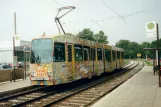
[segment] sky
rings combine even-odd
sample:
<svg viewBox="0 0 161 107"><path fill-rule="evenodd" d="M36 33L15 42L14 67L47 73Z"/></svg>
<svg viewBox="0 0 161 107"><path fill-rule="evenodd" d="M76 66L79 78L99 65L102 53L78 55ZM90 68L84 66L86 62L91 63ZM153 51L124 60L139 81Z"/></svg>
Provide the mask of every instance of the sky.
<svg viewBox="0 0 161 107"><path fill-rule="evenodd" d="M81 31L85 28L89 28L96 33L100 31L98 30L103 30L108 37L109 44L113 45L117 42L122 39L133 41L140 43L146 41L150 42L157 38L147 37L146 35L145 26L147 21L155 21L159 24L161 24L161 0L0 0L0 38L1 36L0 42L5 41L11 41L14 34L14 12L16 12L17 28L17 34L19 34L22 40L32 41L32 38L41 36L44 31L47 36L59 35L59 33L54 19L58 11L58 8L66 6L74 6L77 8L72 11L62 18L61 17L60 21L65 30L65 32L69 33L76 34ZM67 11L64 11L59 14L62 14ZM62 35L64 33L61 31Z"/></svg>

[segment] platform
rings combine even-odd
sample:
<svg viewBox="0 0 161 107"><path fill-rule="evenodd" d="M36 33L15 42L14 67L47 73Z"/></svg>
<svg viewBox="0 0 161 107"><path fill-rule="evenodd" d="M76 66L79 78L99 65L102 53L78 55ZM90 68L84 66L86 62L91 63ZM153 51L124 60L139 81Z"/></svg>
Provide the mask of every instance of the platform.
<svg viewBox="0 0 161 107"><path fill-rule="evenodd" d="M24 80L21 80L23 79L17 80L14 82L6 82L0 83L0 93L6 91L8 91L16 89L25 87L30 86L30 79L28 78Z"/></svg>
<svg viewBox="0 0 161 107"><path fill-rule="evenodd" d="M135 75L130 79L114 90L110 93L105 96L90 107L161 107L161 88L158 87L159 85L158 75L154 76L153 73L153 67L151 66L145 66L140 72Z"/></svg>

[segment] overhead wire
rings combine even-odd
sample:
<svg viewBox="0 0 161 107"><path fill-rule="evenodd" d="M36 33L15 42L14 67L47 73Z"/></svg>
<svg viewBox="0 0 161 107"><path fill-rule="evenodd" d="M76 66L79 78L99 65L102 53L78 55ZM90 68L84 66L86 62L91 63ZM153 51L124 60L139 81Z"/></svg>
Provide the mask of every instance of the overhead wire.
<svg viewBox="0 0 161 107"><path fill-rule="evenodd" d="M123 20L123 21L127 26L127 22L126 24L125 18L132 17L139 14L147 13L151 12L155 12L157 11L153 9L156 9L161 7L161 6L156 7L156 6L152 8L148 9L141 10L128 15L119 15L113 8L108 5L107 4L104 0L101 0L104 5L117 15L117 16L111 16L107 19L117 18L118 17L122 20ZM92 22L96 24L101 28L102 28L100 25L98 21L94 20L91 19L87 17L81 13L77 14L81 16L82 16ZM51 0L58 4L62 6L64 6L64 5L56 1L57 0ZM77 9L79 9L78 7ZM153 10L155 11L152 11Z"/></svg>
<svg viewBox="0 0 161 107"><path fill-rule="evenodd" d="M101 0L104 5L112 11L119 17L122 19L120 20L124 20L123 21L126 25L126 22L123 17L118 14L113 8L108 5L107 4L104 0Z"/></svg>
<svg viewBox="0 0 161 107"><path fill-rule="evenodd" d="M82 16L91 22L97 25L99 28L103 30L104 28L98 23L101 21L94 20L89 18L83 14L81 13L77 14L81 16ZM76 8L79 9L80 11L80 8ZM104 32L105 32L105 31L104 30Z"/></svg>
<svg viewBox="0 0 161 107"><path fill-rule="evenodd" d="M101 0L102 3L113 12L123 21L126 26L129 32L130 31L131 33L131 29L129 29L129 27L126 22L124 18L116 12L113 8L108 5L107 4L104 0ZM132 34L131 34L132 36L134 35Z"/></svg>
<svg viewBox="0 0 161 107"><path fill-rule="evenodd" d="M158 7L154 7L149 9L145 9L138 11L135 12L127 15L113 16L108 17L107 19L111 19L116 18L121 16L123 19L134 16L140 14L152 12L156 12L156 10L160 10L156 8L160 8L161 10L161 6L156 6Z"/></svg>
<svg viewBox="0 0 161 107"><path fill-rule="evenodd" d="M107 4L104 0L101 0L102 2L103 3L117 15L118 16L111 16L107 19L112 19L113 18L120 17L125 23L125 20L124 19L128 17L131 17L138 14L145 13L149 11L153 10L157 8L161 8L161 6L159 6L153 7L149 9L144 9L133 13L128 15L119 15L113 8L108 5ZM66 6L60 3L55 0L51 0L58 4L62 6ZM84 15L80 13L82 15L87 19L91 21L94 21L90 19ZM79 9L78 7L77 9Z"/></svg>
<svg viewBox="0 0 161 107"><path fill-rule="evenodd" d="M51 0L58 4L62 6L66 6L60 3L55 0Z"/></svg>
<svg viewBox="0 0 161 107"><path fill-rule="evenodd" d="M123 18L131 17L135 15L140 14L152 12L155 12L156 10L157 8L161 8L161 6L157 6L159 7L155 7L148 9L144 9L131 14L127 15L128 16L123 16ZM154 9L155 11L153 11Z"/></svg>
<svg viewBox="0 0 161 107"><path fill-rule="evenodd" d="M100 25L99 23L98 25L98 20L96 23L96 20L91 19L84 15L85 14L79 13L75 13L78 15L82 17L82 16L91 22L95 24L100 27L100 29L102 29L102 28L105 29L101 26ZM58 4L62 6L66 6L60 3L55 0L51 0ZM81 9L77 7L76 7L76 9ZM69 22L68 21L68 23L69 23ZM70 21L70 23L71 23L71 22Z"/></svg>

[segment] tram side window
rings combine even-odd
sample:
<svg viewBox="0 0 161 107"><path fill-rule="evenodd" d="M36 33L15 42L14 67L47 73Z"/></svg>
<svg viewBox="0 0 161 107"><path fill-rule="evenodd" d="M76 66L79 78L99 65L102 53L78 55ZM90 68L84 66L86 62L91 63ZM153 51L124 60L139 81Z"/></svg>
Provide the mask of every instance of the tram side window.
<svg viewBox="0 0 161 107"><path fill-rule="evenodd" d="M68 45L68 61L71 62L72 60L72 45Z"/></svg>
<svg viewBox="0 0 161 107"><path fill-rule="evenodd" d="M109 50L105 49L105 57L106 61L111 62L111 55Z"/></svg>
<svg viewBox="0 0 161 107"><path fill-rule="evenodd" d="M113 61L115 61L115 53L116 52L112 51Z"/></svg>
<svg viewBox="0 0 161 107"><path fill-rule="evenodd" d="M97 48L97 54L98 60L102 60L102 49L101 48Z"/></svg>
<svg viewBox="0 0 161 107"><path fill-rule="evenodd" d="M90 59L93 60L95 60L96 56L95 58L96 53L95 52L95 48L91 48L91 55Z"/></svg>
<svg viewBox="0 0 161 107"><path fill-rule="evenodd" d="M65 47L64 43L54 43L54 62L64 62L65 60Z"/></svg>
<svg viewBox="0 0 161 107"><path fill-rule="evenodd" d="M74 50L75 54L75 60L78 61L82 61L83 59L82 46L83 45L74 45L74 48L75 52Z"/></svg>
<svg viewBox="0 0 161 107"><path fill-rule="evenodd" d="M90 48L86 46L85 45L83 49L84 51L84 61L88 61L89 59L90 52Z"/></svg>

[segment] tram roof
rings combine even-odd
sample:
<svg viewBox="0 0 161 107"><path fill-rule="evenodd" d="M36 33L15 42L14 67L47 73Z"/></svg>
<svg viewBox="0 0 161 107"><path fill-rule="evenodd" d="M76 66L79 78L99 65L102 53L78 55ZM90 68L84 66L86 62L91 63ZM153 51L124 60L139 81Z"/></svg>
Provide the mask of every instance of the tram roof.
<svg viewBox="0 0 161 107"><path fill-rule="evenodd" d="M121 51L125 51L123 49L108 45L108 44L99 43L94 41L86 40L87 39L78 38L78 37L66 34L67 35L62 35L48 36L43 36L35 38L34 39L50 38L51 38L56 42L60 42L67 43L65 42L69 43L68 42L70 43L79 44L90 45L88 46L92 45L94 47L103 47L108 48L114 50Z"/></svg>

